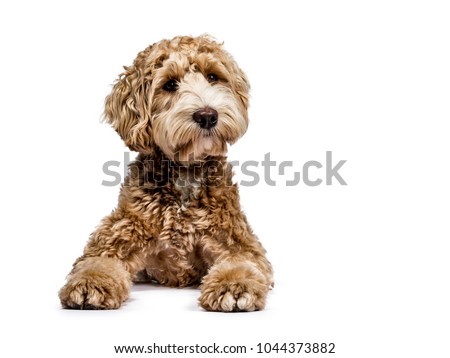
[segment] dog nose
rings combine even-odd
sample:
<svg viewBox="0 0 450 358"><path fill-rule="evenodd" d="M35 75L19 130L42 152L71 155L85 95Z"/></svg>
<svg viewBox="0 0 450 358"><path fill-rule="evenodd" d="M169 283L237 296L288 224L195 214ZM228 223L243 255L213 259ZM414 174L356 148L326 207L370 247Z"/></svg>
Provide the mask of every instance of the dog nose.
<svg viewBox="0 0 450 358"><path fill-rule="evenodd" d="M210 129L214 127L217 123L218 121L218 112L211 108L207 107L197 111L193 114L193 118L196 123L198 123L201 128L206 129Z"/></svg>

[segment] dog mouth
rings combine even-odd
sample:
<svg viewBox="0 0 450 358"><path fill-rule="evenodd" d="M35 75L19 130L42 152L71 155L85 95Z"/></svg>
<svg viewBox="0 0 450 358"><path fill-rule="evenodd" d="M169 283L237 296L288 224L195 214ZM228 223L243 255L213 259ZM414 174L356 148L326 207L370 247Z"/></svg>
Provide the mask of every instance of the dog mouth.
<svg viewBox="0 0 450 358"><path fill-rule="evenodd" d="M227 144L222 137L216 127L210 129L203 129L197 130L197 132L191 140L178 146L175 151L180 159L187 161L194 161L202 160L209 156L222 156L226 154L227 148Z"/></svg>
<svg viewBox="0 0 450 358"><path fill-rule="evenodd" d="M203 129L203 127L200 131L200 136L206 138L213 137L217 136L217 130L215 128L207 129Z"/></svg>
<svg viewBox="0 0 450 358"><path fill-rule="evenodd" d="M216 128L213 128L209 129L201 129L198 133L198 137L193 141L200 147L202 147L205 152L213 151L215 147L220 146L221 146L223 140L219 134L218 130Z"/></svg>

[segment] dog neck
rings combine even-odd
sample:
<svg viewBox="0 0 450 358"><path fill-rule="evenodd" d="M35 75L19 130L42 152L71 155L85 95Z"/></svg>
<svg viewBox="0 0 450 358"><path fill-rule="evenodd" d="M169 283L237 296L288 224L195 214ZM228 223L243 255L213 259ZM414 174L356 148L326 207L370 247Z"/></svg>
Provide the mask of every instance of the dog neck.
<svg viewBox="0 0 450 358"><path fill-rule="evenodd" d="M227 158L223 156L208 156L200 160L189 162L183 162L170 159L160 151L155 151L150 154L139 154L134 162L129 165L129 184L150 187L162 187L170 185L174 185L178 188L194 188L208 186L214 187L232 185L232 174L231 165L227 162Z"/></svg>
<svg viewBox="0 0 450 358"><path fill-rule="evenodd" d="M181 209L188 207L190 203L194 202L202 195L208 196L215 190L222 190L227 186L232 186L232 169L231 164L227 162L227 158L223 156L215 156L205 157L203 160L190 163L182 162L178 162L170 159L162 153L157 151L151 154L139 154L134 162L129 165L129 174L125 181L125 186L137 187L143 190L153 192L158 192L163 191L178 196L181 205Z"/></svg>

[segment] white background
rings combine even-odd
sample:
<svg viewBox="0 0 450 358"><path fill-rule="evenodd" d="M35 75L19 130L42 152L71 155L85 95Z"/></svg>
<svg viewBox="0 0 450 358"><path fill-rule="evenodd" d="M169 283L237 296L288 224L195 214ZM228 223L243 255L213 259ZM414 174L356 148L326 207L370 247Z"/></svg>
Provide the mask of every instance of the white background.
<svg viewBox="0 0 450 358"><path fill-rule="evenodd" d="M449 309L449 229L450 11L446 2L432 1L172 1L150 1L4 2L0 5L1 197L1 357L114 357L113 345L188 344L244 344L255 347L258 342L335 342L337 357L449 357L450 318ZM253 227L266 248L275 269L276 287L270 294L265 312L229 314L203 312L197 305L198 289L170 289L141 285L133 288L130 299L119 311L68 311L60 309L57 292L93 228L115 205L119 188L102 186L102 164L108 160L123 161L124 144L110 127L100 123L103 101L123 65L130 65L137 52L154 42L181 34L209 33L221 40L246 72L252 84L251 125L245 137L230 149L230 159L261 161L268 151L274 161L292 160L298 172L306 160L325 161L325 151L332 150L335 160L348 160L340 172L349 185L285 186L286 177L275 175L277 186L241 187L242 204ZM256 356L255 349L242 357Z"/></svg>

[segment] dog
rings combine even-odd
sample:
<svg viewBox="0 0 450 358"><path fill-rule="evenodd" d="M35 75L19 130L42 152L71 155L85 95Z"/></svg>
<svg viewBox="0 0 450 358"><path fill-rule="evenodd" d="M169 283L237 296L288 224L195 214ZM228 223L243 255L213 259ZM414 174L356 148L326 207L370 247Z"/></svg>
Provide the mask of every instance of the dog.
<svg viewBox="0 0 450 358"><path fill-rule="evenodd" d="M198 37L180 36L153 44L139 53L131 66L125 67L105 101L104 118L119 134L128 148L139 153L135 161L129 165L128 174L121 188L117 207L110 215L105 217L91 235L82 255L75 262L65 284L58 293L63 308L80 309L117 309L128 298L132 282L149 281L172 287L200 286L199 305L206 310L227 312L263 310L268 292L273 285L273 271L265 250L250 226L240 206L238 187L232 181L232 166L226 160L227 147L235 142L247 131L250 82L230 54L210 36L203 35Z"/></svg>

